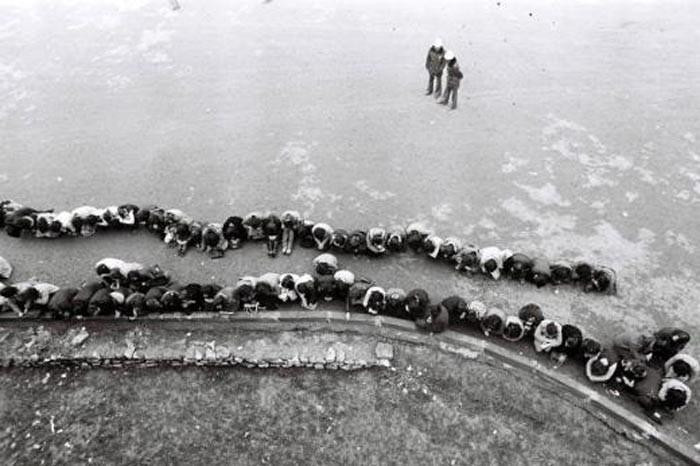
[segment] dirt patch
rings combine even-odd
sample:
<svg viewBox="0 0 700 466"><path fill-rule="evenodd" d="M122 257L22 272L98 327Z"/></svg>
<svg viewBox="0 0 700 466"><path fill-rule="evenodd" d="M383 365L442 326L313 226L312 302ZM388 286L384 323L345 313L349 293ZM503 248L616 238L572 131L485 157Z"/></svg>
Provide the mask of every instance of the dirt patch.
<svg viewBox="0 0 700 466"><path fill-rule="evenodd" d="M319 371L300 369L216 369L212 368L108 370L3 370L0 374L0 398L5 400L0 419L5 427L0 434L0 454L4 464L75 463L113 464L140 463L201 463L345 464L349 463L488 464L525 463L669 464L675 460L661 451L618 434L606 424L570 402L536 386L535 381L489 365L410 345L397 345L402 364L393 370Z"/></svg>

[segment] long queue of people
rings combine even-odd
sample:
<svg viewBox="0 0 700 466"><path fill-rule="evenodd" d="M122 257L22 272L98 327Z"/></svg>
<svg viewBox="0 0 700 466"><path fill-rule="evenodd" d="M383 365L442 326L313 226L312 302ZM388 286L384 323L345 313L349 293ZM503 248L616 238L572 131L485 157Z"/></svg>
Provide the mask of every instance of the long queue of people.
<svg viewBox="0 0 700 466"><path fill-rule="evenodd" d="M612 394L627 393L638 401L652 419L661 423L662 413L672 413L687 405L692 394L688 384L698 372L698 362L690 356L681 352L691 338L687 332L676 328L664 328L650 335L621 336L605 347L597 340L584 334L577 326L547 318L538 304L527 304L511 315L496 307L489 307L479 301L469 301L459 296L450 296L435 302L424 289L403 290L399 288L387 288L338 267L337 256L324 252L313 260L313 273L267 273L261 276L244 276L232 285L173 282L169 273L156 266L146 266L113 258L102 259L95 265L96 279L75 287L59 287L53 284L30 281L8 284L0 282L0 311L13 311L22 316L32 309L57 319L66 319L96 316L110 316L134 319L147 313L252 312L277 309L286 304L295 304L310 310L316 309L319 302L344 301L346 313L358 312L412 320L420 329L438 334L449 328L480 330L485 336L513 341L530 340L537 352L547 353L560 364L570 360L585 366L586 377L593 383L605 383Z"/></svg>
<svg viewBox="0 0 700 466"><path fill-rule="evenodd" d="M68 236L91 236L100 230L118 230L144 228L157 236L181 255L193 248L203 251L213 258L222 258L226 250L239 248L246 242L265 241L268 256L275 257L278 253L291 254L295 244L323 251L376 257L410 250L450 265L458 272L466 274L481 274L496 280L503 276L538 286L566 284L578 284L586 291L615 294L617 280L615 270L584 261L572 262L561 260L555 261L493 246L479 247L454 237L442 237L421 223L415 222L406 227L398 226L390 228L379 227L351 230L333 227L326 223L303 219L297 211L287 211L281 214L252 212L244 217L230 216L222 223L201 222L177 209L165 209L154 206L139 207L132 204L99 208L83 206L71 211L55 212L51 210L39 210L10 201L2 201L0 205L0 224L11 237L29 235L40 238L56 238Z"/></svg>

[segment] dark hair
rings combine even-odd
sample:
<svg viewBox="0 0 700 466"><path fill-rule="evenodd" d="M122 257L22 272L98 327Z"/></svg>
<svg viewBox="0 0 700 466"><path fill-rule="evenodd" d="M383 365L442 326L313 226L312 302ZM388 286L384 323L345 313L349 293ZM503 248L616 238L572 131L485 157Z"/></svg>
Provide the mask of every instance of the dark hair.
<svg viewBox="0 0 700 466"><path fill-rule="evenodd" d="M607 273L603 271L597 271L594 273L594 277L597 283L597 289L600 291L607 291L612 283L611 279Z"/></svg>
<svg viewBox="0 0 700 466"><path fill-rule="evenodd" d="M666 399L664 402L665 406L673 410L679 409L683 407L687 404L688 398L687 394L685 391L675 388L669 388L666 395Z"/></svg>
<svg viewBox="0 0 700 466"><path fill-rule="evenodd" d="M493 259L489 259L484 263L484 267L488 272L492 272L496 270L497 268L497 264L495 260Z"/></svg>
<svg viewBox="0 0 700 466"><path fill-rule="evenodd" d="M520 326L513 322L507 324L503 332L506 337L510 338L515 339L521 336L523 332L523 330Z"/></svg>
<svg viewBox="0 0 700 466"><path fill-rule="evenodd" d="M216 247L219 241L219 236L215 231L211 230L207 230L203 236L204 241L205 245L212 247Z"/></svg>
<svg viewBox="0 0 700 466"><path fill-rule="evenodd" d="M601 376L605 374L608 370L610 366L609 361L604 364L601 358L596 358L591 364L591 371L593 375Z"/></svg>
<svg viewBox="0 0 700 466"><path fill-rule="evenodd" d="M283 288L288 289L294 289L295 283L293 277L290 275L286 275L281 281L280 283Z"/></svg>
<svg viewBox="0 0 700 466"><path fill-rule="evenodd" d="M540 306L533 303L529 303L524 306L520 309L518 314L521 320L525 321L530 321L536 324L536 325L544 319L543 314Z"/></svg>
<svg viewBox="0 0 700 466"><path fill-rule="evenodd" d="M690 365L686 361L682 360L676 360L671 366L674 372L678 376L687 376L689 377L692 373L692 369Z"/></svg>
<svg viewBox="0 0 700 466"><path fill-rule="evenodd" d="M16 286L10 285L11 286L7 286L4 288L0 289L0 296L4 297L9 298L17 294L18 290Z"/></svg>
<svg viewBox="0 0 700 466"><path fill-rule="evenodd" d="M584 354L590 354L594 355L600 353L602 349L601 344L597 341L591 338L584 338L581 345L583 350Z"/></svg>
<svg viewBox="0 0 700 466"><path fill-rule="evenodd" d="M557 325L553 322L551 322L547 324L545 328L545 332L548 337L554 336L558 334L558 330Z"/></svg>
<svg viewBox="0 0 700 466"><path fill-rule="evenodd" d="M490 331L495 331L499 329L503 323L503 321L501 317L495 314L491 314L483 320L483 324L486 329Z"/></svg>
<svg viewBox="0 0 700 466"><path fill-rule="evenodd" d="M578 279L582 281L589 281L592 275L593 269L590 264L583 262L585 263L580 263L576 265L574 271Z"/></svg>
<svg viewBox="0 0 700 466"><path fill-rule="evenodd" d="M647 373L647 368L645 364L639 361L634 361L629 371L633 376L636 379L640 380L646 377Z"/></svg>

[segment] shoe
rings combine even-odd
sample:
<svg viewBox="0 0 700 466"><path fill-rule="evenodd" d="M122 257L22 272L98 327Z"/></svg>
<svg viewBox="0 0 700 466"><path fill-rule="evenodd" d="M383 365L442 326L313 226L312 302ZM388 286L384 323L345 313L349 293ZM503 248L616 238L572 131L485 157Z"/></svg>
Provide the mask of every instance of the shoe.
<svg viewBox="0 0 700 466"><path fill-rule="evenodd" d="M425 95L427 96L432 94L433 92L431 90L427 90Z"/></svg>
<svg viewBox="0 0 700 466"><path fill-rule="evenodd" d="M447 105L448 102L444 100L437 102L441 105Z"/></svg>

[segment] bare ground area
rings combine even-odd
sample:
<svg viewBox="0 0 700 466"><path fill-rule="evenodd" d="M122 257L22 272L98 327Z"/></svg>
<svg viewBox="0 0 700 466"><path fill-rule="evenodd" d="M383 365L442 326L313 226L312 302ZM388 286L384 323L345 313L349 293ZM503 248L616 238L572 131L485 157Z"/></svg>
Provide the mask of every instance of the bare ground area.
<svg viewBox="0 0 700 466"><path fill-rule="evenodd" d="M353 371L319 371L300 369L261 369L165 368L121 370L38 370L5 369L0 374L0 449L4 464L132 464L136 463L203 464L572 464L671 464L677 460L642 441L628 439L617 426L604 422L562 397L538 386L536 380L508 370L419 347L400 344L401 362L396 369Z"/></svg>

